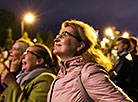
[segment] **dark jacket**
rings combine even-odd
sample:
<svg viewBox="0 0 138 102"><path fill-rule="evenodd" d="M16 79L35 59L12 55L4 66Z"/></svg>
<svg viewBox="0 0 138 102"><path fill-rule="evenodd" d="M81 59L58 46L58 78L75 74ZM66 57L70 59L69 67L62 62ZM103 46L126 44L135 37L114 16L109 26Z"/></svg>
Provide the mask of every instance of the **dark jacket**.
<svg viewBox="0 0 138 102"><path fill-rule="evenodd" d="M113 80L114 82L126 92L128 91L129 85L129 79L130 71L132 68L132 62L125 57L129 54L127 53L126 53L124 54L123 55L119 57L119 61L118 62L114 68L114 69L117 74L117 75Z"/></svg>
<svg viewBox="0 0 138 102"><path fill-rule="evenodd" d="M138 78L137 80L138 76L138 56L135 52L134 50L132 53L131 51L132 60L133 58L132 63L132 69L130 70L129 81L129 89L128 94L130 97L131 98L135 101L133 102L138 102Z"/></svg>

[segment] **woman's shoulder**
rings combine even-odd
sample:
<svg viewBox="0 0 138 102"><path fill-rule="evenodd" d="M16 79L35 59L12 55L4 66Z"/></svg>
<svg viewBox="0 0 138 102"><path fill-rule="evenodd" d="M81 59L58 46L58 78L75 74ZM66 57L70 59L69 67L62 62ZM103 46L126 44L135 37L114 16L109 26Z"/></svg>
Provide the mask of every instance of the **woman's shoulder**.
<svg viewBox="0 0 138 102"><path fill-rule="evenodd" d="M33 79L30 83L34 83L32 84L36 83L37 84L42 82L46 82L50 83L54 80L55 76L54 74L46 72L45 72L43 73L42 73Z"/></svg>
<svg viewBox="0 0 138 102"><path fill-rule="evenodd" d="M92 62L89 62L85 64L82 70L85 71L95 72L99 71L104 70L104 67L96 63Z"/></svg>
<svg viewBox="0 0 138 102"><path fill-rule="evenodd" d="M100 73L106 75L104 74L109 74L105 71L104 67L96 63L90 62L91 63L86 63L82 69L81 72L84 76L90 76L95 74L99 74Z"/></svg>
<svg viewBox="0 0 138 102"><path fill-rule="evenodd" d="M35 80L41 80L54 79L56 76L54 74L47 72L43 72L45 73L42 73L35 78Z"/></svg>

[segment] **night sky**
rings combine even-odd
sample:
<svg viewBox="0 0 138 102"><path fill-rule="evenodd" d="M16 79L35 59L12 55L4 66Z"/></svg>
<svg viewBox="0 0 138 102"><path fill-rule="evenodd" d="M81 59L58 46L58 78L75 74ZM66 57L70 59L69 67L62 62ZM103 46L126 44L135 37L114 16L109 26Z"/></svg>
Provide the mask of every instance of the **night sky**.
<svg viewBox="0 0 138 102"><path fill-rule="evenodd" d="M138 37L138 0L0 0L0 8L6 8L14 13L20 21L25 12L30 11L34 12L37 16L37 20L34 24L38 27L37 28L44 32L51 31L55 34L58 30L62 22L66 20L74 19L83 21L89 24L95 28L93 29L97 29L101 31L99 32L103 32L105 28L106 28L110 26L116 26L117 30L121 31L122 33L126 31L127 31L133 36Z"/></svg>

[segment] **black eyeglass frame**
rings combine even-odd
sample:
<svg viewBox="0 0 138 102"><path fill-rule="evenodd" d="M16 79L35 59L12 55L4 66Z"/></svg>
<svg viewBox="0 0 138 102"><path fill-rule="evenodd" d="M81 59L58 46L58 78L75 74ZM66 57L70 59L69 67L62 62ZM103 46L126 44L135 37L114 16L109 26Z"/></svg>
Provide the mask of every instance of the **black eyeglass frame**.
<svg viewBox="0 0 138 102"><path fill-rule="evenodd" d="M66 32L62 32L61 34L57 34L62 37L64 34L62 33L65 33L74 38L78 40L79 41L83 41L84 43L86 42L72 34L67 31L64 31Z"/></svg>
<svg viewBox="0 0 138 102"><path fill-rule="evenodd" d="M33 52L28 50L29 51L25 51L24 54L31 53L33 55L38 56L36 57L41 58L41 56Z"/></svg>

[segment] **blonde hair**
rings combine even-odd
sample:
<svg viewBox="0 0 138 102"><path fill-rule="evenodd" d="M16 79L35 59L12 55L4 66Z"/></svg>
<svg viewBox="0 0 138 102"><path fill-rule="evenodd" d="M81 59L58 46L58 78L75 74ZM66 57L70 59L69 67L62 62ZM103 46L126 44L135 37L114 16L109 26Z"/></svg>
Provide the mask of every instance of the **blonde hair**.
<svg viewBox="0 0 138 102"><path fill-rule="evenodd" d="M26 49L30 46L34 45L34 43L32 41L21 38L15 41L17 42L14 43L18 43L19 42L21 47L20 47L22 52L21 53L22 55L24 51L25 52Z"/></svg>
<svg viewBox="0 0 138 102"><path fill-rule="evenodd" d="M101 65L108 71L112 68L112 64L110 60L104 55L100 49L96 48L97 43L96 34L94 28L87 24L81 21L73 20L68 21L68 20L64 22L63 21L61 28L60 32L61 31L66 27L69 26L73 28L74 30L74 34L85 43L85 48L81 51L80 55L81 54L83 58L86 62L93 62L97 63Z"/></svg>

